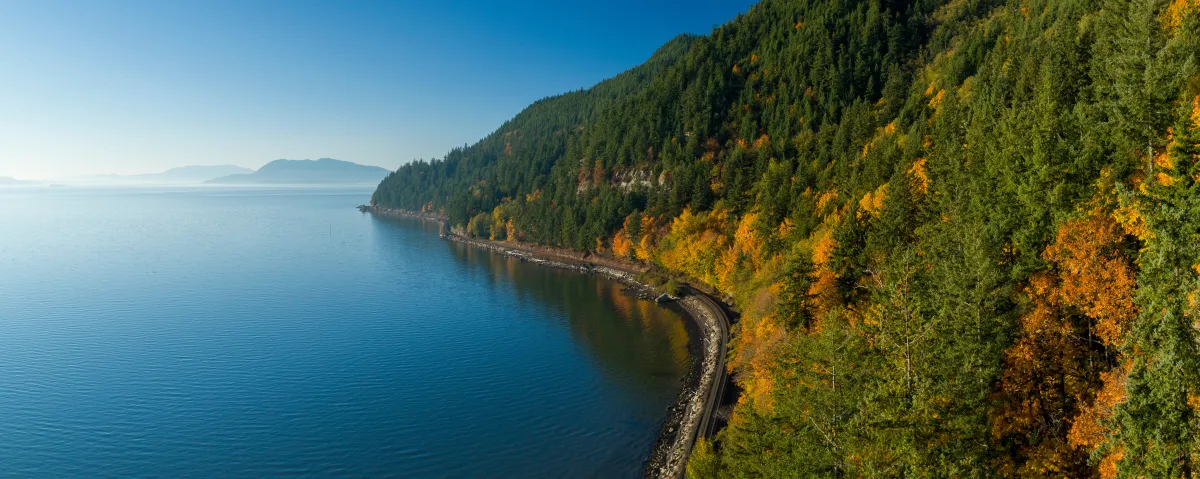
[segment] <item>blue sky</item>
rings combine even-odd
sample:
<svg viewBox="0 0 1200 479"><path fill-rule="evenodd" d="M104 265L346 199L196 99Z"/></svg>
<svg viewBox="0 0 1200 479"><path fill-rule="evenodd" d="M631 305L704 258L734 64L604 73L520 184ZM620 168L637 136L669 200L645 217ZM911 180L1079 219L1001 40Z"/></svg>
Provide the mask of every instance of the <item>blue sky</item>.
<svg viewBox="0 0 1200 479"><path fill-rule="evenodd" d="M538 98L588 86L642 62L660 45L683 32L706 33L751 7L753 0L559 2L438 0L429 2L185 1L117 1L6 0L0 6L0 126L0 177L41 178L108 173L146 173L189 164L234 164L255 168L273 159L330 157L393 168L412 159L441 157L449 148L478 140Z"/></svg>

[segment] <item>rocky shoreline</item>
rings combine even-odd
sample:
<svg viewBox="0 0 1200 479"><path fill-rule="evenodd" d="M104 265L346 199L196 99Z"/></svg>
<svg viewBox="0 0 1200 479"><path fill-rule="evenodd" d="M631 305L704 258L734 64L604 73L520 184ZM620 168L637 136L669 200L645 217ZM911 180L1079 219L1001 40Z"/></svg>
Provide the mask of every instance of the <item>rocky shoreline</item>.
<svg viewBox="0 0 1200 479"><path fill-rule="evenodd" d="M690 333L698 333L699 343L699 358L684 379L684 385L675 404L668 408L666 419L646 464L644 478L683 478L687 460L696 437L705 405L704 399L719 376L718 372L721 336L716 312L692 294L675 301L684 316L691 320ZM444 216L429 213L395 209L384 209L371 206L359 206L361 211L383 216L393 216L432 221L439 223L440 236L446 239L490 250L503 255L546 266L602 275L625 284L638 295L648 299L656 297L656 288L638 281L637 274L645 271L647 267L603 258L591 258L572 251L546 247L474 239L451 231Z"/></svg>

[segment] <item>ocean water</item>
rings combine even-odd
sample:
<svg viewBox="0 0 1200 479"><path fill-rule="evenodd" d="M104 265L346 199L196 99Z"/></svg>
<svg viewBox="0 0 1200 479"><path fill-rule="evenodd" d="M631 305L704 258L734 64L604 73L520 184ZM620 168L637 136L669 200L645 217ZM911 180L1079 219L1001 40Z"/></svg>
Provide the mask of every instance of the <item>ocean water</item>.
<svg viewBox="0 0 1200 479"><path fill-rule="evenodd" d="M353 209L369 199L370 190L0 188L0 477L637 477L691 361L685 324L675 313L622 294L620 284L601 278L537 266L437 238L436 226L412 220L377 218Z"/></svg>

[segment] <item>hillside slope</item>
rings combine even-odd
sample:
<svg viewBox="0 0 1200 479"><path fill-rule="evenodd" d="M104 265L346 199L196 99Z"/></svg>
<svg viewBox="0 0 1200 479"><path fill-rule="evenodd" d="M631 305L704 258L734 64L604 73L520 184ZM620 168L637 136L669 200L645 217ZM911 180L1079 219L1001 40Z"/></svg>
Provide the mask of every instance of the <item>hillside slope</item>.
<svg viewBox="0 0 1200 479"><path fill-rule="evenodd" d="M1200 1L1110 0L795 1L765 0L733 21L686 43L612 81L632 85L598 100L606 85L537 102L477 145L453 151L445 159L408 165L388 177L373 196L379 206L440 211L475 235L552 244L649 262L715 287L742 310L729 363L745 393L717 443L698 445L688 469L696 477L944 477L1191 477L1200 459L1200 308L1200 73Z"/></svg>

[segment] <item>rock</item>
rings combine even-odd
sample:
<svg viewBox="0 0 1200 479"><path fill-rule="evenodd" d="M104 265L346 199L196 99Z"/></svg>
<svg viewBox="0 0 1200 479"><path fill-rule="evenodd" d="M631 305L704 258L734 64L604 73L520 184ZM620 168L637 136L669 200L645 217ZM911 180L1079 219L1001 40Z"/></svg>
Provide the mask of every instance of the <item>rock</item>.
<svg viewBox="0 0 1200 479"><path fill-rule="evenodd" d="M673 299L670 295L664 293L656 297L654 301L658 303L661 303L669 301Z"/></svg>

